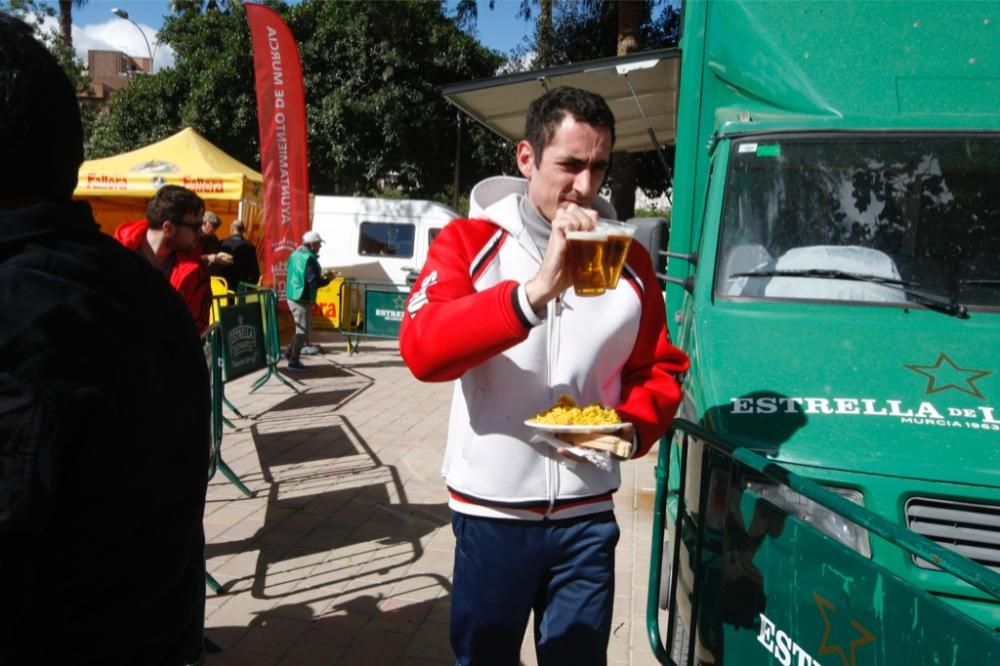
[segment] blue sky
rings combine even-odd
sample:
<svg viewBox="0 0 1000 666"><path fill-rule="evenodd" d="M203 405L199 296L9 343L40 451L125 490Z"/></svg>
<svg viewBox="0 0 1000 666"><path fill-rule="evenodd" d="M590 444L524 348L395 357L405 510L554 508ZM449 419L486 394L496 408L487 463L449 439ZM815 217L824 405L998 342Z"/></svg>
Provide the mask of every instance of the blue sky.
<svg viewBox="0 0 1000 666"><path fill-rule="evenodd" d="M74 43L81 58L86 60L86 49L116 48L134 56L146 56L148 52L146 45L137 29L128 22L113 15L110 10L117 7L128 12L130 19L141 26L152 47L156 48L154 59L157 70L173 63L173 54L169 47L157 48L155 33L162 23L163 15L169 13L170 0L89 0L84 7L73 7ZM487 46L507 54L531 33L532 23L517 19L515 15L521 0L496 0L494 10L489 9L488 0L477 0L480 6L476 37Z"/></svg>

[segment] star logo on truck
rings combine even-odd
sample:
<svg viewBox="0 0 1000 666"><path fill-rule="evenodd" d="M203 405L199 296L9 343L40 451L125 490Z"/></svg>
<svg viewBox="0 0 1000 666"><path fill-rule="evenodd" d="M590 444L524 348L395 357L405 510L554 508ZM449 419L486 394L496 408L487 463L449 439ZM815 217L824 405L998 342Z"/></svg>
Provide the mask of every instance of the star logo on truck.
<svg viewBox="0 0 1000 666"><path fill-rule="evenodd" d="M933 365L903 365L908 369L928 378L926 394L929 395L950 389L954 389L973 396L982 400L986 399L974 383L978 380L993 373L992 371L960 367L942 351Z"/></svg>
<svg viewBox="0 0 1000 666"><path fill-rule="evenodd" d="M852 631L841 630L842 619L837 617L837 610L832 602L814 592L813 596L824 625L824 630L818 653L821 656L836 654L843 666L857 666L856 652L859 648L874 642L877 638L856 620L852 618L849 622ZM834 631L834 623L838 628L839 641L835 643L831 642L831 635ZM855 635L852 640L847 640L851 635Z"/></svg>

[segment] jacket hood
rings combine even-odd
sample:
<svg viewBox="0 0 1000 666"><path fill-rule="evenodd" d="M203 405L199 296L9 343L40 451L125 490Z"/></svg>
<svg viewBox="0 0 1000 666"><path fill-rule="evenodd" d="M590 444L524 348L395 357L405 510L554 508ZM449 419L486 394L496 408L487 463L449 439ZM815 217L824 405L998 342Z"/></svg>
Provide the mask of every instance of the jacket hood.
<svg viewBox="0 0 1000 666"><path fill-rule="evenodd" d="M127 221L117 228L114 233L114 238L131 250L136 250L139 246L148 228L147 223L142 219L137 221Z"/></svg>
<svg viewBox="0 0 1000 666"><path fill-rule="evenodd" d="M496 223L509 232L515 235L519 233L523 227L518 209L520 199L526 194L528 181L523 178L508 176L498 176L484 179L474 187L470 196L469 218L486 218ZM611 203L599 195L594 201L594 208L602 218L617 219L617 214Z"/></svg>
<svg viewBox="0 0 1000 666"><path fill-rule="evenodd" d="M134 251L138 250L148 229L148 223L144 220L128 221L117 228L114 233L114 238L126 247ZM178 262L187 261L196 262L200 262L201 251L196 244L192 249L175 251L175 257Z"/></svg>

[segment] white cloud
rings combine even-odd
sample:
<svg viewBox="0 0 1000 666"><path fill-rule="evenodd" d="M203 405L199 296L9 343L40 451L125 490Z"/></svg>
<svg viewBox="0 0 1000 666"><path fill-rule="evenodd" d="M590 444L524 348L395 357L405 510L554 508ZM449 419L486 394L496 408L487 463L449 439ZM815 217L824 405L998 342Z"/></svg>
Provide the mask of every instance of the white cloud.
<svg viewBox="0 0 1000 666"><path fill-rule="evenodd" d="M532 50L519 55L515 55L500 66L495 73L496 77L510 74L523 72L531 70L531 66L537 55L536 51Z"/></svg>
<svg viewBox="0 0 1000 666"><path fill-rule="evenodd" d="M139 24L142 30L142 35L133 23L118 18L114 18L103 23L84 26L73 25L72 30L74 51L78 59L87 64L87 50L116 50L121 51L132 57L148 57L150 48L153 50L154 72L174 66L176 52L168 45L159 45L156 38L157 33L155 29L145 24ZM58 31L57 19L47 16L43 22L42 30L48 32L53 30ZM148 49L143 34L149 42Z"/></svg>
<svg viewBox="0 0 1000 666"><path fill-rule="evenodd" d="M175 59L175 53L169 45L159 45L156 38L157 34L156 29L144 24L138 24L149 43L149 48L135 25L122 19L115 18L103 23L79 27L73 25L73 36L74 48L78 56L85 62L88 49L104 49L119 50L133 57L148 57L149 50L153 48L154 71L172 67Z"/></svg>

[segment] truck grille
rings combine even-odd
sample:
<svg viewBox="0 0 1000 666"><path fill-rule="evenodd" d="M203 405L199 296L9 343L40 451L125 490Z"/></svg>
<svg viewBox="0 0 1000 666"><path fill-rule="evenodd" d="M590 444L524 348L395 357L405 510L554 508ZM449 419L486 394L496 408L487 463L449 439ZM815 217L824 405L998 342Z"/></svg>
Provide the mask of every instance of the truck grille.
<svg viewBox="0 0 1000 666"><path fill-rule="evenodd" d="M1000 505L979 504L927 498L913 498L905 505L909 529L980 564L1000 573ZM922 568L937 569L934 565L922 559L914 557L915 563Z"/></svg>

